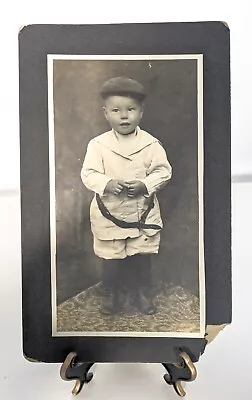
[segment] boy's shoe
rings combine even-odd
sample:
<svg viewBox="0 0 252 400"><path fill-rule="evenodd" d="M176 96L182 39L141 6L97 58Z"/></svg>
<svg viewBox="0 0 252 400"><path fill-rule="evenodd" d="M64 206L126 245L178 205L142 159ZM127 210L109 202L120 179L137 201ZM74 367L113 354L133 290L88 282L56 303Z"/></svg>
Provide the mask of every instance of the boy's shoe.
<svg viewBox="0 0 252 400"><path fill-rule="evenodd" d="M138 309L142 314L149 315L153 315L157 313L157 309L153 303L152 299L149 298L145 295L144 290L139 290L139 291L136 296L136 305Z"/></svg>
<svg viewBox="0 0 252 400"><path fill-rule="evenodd" d="M103 300L103 302L100 310L102 314L107 315L112 315L120 313L123 309L123 302L122 297L118 293L111 291L109 295L106 296Z"/></svg>

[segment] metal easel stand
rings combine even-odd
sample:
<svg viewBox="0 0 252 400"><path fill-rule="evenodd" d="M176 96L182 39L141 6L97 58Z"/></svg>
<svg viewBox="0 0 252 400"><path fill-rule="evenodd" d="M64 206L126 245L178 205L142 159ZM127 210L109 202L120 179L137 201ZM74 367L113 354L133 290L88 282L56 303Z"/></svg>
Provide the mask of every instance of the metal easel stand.
<svg viewBox="0 0 252 400"><path fill-rule="evenodd" d="M187 382L195 380L197 376L197 372L195 367L189 356L186 352L182 351L180 352L178 361L176 364L168 363L162 363L167 372L164 376L165 381L170 385L174 386L174 389L179 396L184 397L186 394L182 386L182 381ZM78 355L74 352L68 353L68 355L62 365L60 371L60 375L63 380L76 380L76 382L72 392L73 395L78 395L81 391L85 383L89 383L93 377L93 373L89 372L94 363L78 363L76 360Z"/></svg>

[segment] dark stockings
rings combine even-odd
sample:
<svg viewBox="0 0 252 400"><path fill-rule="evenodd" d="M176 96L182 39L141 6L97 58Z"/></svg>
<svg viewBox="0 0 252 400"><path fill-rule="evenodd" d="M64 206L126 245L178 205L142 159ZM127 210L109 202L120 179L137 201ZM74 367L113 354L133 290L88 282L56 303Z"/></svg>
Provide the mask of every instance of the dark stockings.
<svg viewBox="0 0 252 400"><path fill-rule="evenodd" d="M127 257L123 260L124 264L119 271L120 277L121 275L121 280L128 288L132 290L137 291L141 288L146 288L146 289L151 287L151 267L150 256L148 255L137 254L132 256Z"/></svg>
<svg viewBox="0 0 252 400"><path fill-rule="evenodd" d="M134 290L138 290L139 287L144 288L147 290L151 288L151 266L150 255L139 254L131 256L119 260L115 259L109 260L103 260L102 279L104 286L110 288L117 286L126 286Z"/></svg>
<svg viewBox="0 0 252 400"><path fill-rule="evenodd" d="M107 260L103 259L102 272L102 277L103 285L107 288L113 289L118 283L119 276L119 267L118 269L119 260L115 259Z"/></svg>
<svg viewBox="0 0 252 400"><path fill-rule="evenodd" d="M106 307L108 311L120 309L122 307L121 294L125 288L127 292L131 292L133 296L135 305L140 311L146 314L153 314L155 311L151 297L151 264L150 255L137 254L137 255L126 257L125 259L115 260L117 259L109 260L103 260L103 266L102 275L103 285L111 291L112 295L112 306Z"/></svg>

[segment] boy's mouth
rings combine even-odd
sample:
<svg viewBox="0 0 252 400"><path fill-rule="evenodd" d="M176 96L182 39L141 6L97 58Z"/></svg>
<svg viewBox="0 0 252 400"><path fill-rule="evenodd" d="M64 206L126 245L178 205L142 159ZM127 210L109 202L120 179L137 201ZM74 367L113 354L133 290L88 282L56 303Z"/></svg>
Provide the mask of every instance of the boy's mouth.
<svg viewBox="0 0 252 400"><path fill-rule="evenodd" d="M124 122L119 125L121 126L125 126L126 127L130 125L130 123L126 122Z"/></svg>

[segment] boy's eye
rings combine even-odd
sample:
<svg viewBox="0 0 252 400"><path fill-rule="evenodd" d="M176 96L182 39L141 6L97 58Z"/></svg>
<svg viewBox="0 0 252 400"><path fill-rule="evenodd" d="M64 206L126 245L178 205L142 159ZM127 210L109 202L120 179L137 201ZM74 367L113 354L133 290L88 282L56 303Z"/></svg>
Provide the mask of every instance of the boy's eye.
<svg viewBox="0 0 252 400"><path fill-rule="evenodd" d="M136 109L133 107L131 107L127 110L132 111Z"/></svg>
<svg viewBox="0 0 252 400"><path fill-rule="evenodd" d="M118 112L120 110L117 108L112 109L113 112Z"/></svg>

